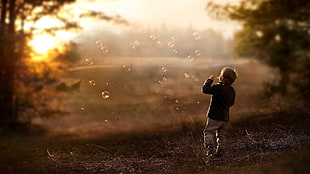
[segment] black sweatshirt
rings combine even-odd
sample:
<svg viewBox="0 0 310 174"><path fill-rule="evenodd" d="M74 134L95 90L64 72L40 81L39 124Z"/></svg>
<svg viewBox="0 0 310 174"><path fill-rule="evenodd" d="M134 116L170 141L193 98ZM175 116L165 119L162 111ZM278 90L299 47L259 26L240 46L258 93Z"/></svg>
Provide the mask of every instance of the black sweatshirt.
<svg viewBox="0 0 310 174"><path fill-rule="evenodd" d="M229 121L229 108L234 104L235 98L235 91L233 87L229 85L224 84L223 82L219 82L218 84L212 85L213 81L212 79L208 79L205 83L202 88L203 93L212 95L211 102L208 112L207 116L212 119L220 121Z"/></svg>

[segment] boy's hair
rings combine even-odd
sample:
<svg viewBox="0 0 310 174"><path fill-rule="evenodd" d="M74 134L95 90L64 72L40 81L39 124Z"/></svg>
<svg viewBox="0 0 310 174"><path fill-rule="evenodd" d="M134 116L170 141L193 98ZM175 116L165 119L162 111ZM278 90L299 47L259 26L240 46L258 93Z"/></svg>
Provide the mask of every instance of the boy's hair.
<svg viewBox="0 0 310 174"><path fill-rule="evenodd" d="M229 85L233 84L237 77L237 73L235 69L233 68L228 67L224 67L221 71L221 76L223 76L223 82L228 85Z"/></svg>

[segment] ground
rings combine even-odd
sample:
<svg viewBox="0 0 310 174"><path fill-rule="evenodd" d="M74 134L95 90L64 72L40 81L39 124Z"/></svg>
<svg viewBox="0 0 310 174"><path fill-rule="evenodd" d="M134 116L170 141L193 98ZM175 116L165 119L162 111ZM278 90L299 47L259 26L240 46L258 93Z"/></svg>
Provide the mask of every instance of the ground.
<svg viewBox="0 0 310 174"><path fill-rule="evenodd" d="M89 173L220 173L277 173L281 174L304 173L310 173L310 114L310 109L293 98L289 101L276 98L272 98L267 103L265 99L259 99L262 95L262 83L267 80L274 80L274 72L257 62L236 59L218 60L202 59L189 62L180 58L142 58L135 61L131 59L126 62L120 58L120 62L107 66L105 61L100 65L73 68L69 75L65 79L65 83L70 84L81 80L81 87L78 91L69 93L59 93L61 100L50 104L54 107L67 110L69 115L46 119L41 117L33 120L32 124L28 127L21 127L13 132L0 129L0 174L13 174L72 173L76 174ZM206 77L212 74L218 74L222 66L232 66L237 68L239 76L234 86L237 92L236 104L231 109L230 131L228 133L228 151L225 158L213 159L210 164L205 164L206 158L202 140L202 133L206 120L206 113L211 96L201 94L201 87ZM109 97L102 98L102 91L109 91ZM90 81L95 81L97 85L90 85Z"/></svg>
<svg viewBox="0 0 310 174"><path fill-rule="evenodd" d="M210 164L205 164L206 158L202 145L202 135L203 123L184 123L179 127L165 127L155 130L148 130L100 136L94 136L86 138L71 134L64 135L46 134L28 135L23 133L1 136L0 147L1 162L0 173L113 173L236 173L309 173L310 169L308 165L310 161L310 139L309 128L310 118L309 113L297 110L293 112L263 114L250 116L245 120L231 122L231 128L228 135L228 152L224 158L214 159Z"/></svg>

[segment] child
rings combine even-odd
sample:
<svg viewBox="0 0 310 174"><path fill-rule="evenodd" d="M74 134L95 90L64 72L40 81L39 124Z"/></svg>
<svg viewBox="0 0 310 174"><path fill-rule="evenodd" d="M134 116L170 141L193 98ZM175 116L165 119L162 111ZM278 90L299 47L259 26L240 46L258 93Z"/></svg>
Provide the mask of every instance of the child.
<svg viewBox="0 0 310 174"><path fill-rule="evenodd" d="M215 152L215 157L221 157L224 153L226 149L226 139L225 135L227 130L227 123L229 120L229 111L230 107L234 104L235 98L235 89L231 86L237 77L237 74L235 69L227 67L224 67L221 71L219 78L219 83L212 85L213 81L218 77L212 75L206 80L202 88L202 93L212 95L212 96L207 116L207 123L205 128L203 132L204 138L204 145L207 151L207 156L213 156L214 151L213 149L215 142L215 137L217 145Z"/></svg>

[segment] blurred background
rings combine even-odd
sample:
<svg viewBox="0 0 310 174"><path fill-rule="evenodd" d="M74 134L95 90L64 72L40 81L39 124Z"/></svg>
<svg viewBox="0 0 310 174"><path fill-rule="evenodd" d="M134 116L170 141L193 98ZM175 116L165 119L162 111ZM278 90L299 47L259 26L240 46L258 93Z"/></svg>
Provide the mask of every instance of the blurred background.
<svg viewBox="0 0 310 174"><path fill-rule="evenodd" d="M239 76L234 86L237 92L236 104L232 109L232 120L242 119L253 113L268 113L282 110L289 107L299 108L308 113L310 77L309 45L310 41L309 2L303 0L293 1L268 0L264 1L220 0L215 1L209 0L167 0L66 0L62 1L50 0L37 1L11 0L1 0L0 59L1 75L0 112L0 129L4 130L9 127L14 129L26 125L40 125L52 132L69 132L87 136L102 133L150 129L166 125L178 126L185 122L190 123L200 122L204 124L210 97L201 93L201 86L210 74L218 75L221 69L227 65L237 69Z"/></svg>

